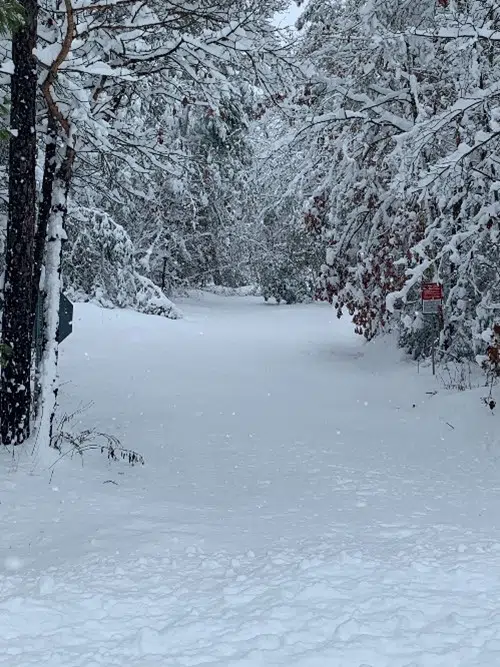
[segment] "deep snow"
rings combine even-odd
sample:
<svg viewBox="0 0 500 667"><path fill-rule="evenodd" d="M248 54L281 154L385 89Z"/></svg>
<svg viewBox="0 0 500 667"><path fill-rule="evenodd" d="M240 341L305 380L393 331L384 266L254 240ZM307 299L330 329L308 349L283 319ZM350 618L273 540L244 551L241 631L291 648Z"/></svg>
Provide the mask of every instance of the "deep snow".
<svg viewBox="0 0 500 667"><path fill-rule="evenodd" d="M16 667L182 667L191 665L254 667L493 667L500 664L500 531L497 518L500 498L499 421L479 400L485 391L450 393L384 341L366 346L326 306L275 307L251 298L198 295L181 304L187 318L176 321L83 305L76 306L75 331L62 347L62 409L67 412L93 401L74 428L93 427L118 436L124 445L138 450L147 459L144 467L129 468L89 453L82 466L74 459L62 459L51 472L26 454L0 452L0 510L3 557L0 561L0 666Z"/></svg>

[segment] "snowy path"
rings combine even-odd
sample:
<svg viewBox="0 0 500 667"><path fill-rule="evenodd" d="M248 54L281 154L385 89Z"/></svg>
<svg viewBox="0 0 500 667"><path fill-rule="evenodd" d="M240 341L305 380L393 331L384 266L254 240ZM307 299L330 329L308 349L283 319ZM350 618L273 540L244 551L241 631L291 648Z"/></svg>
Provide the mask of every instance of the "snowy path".
<svg viewBox="0 0 500 667"><path fill-rule="evenodd" d="M322 306L272 307L255 300L206 296L182 304L187 319L177 322L84 306L76 307L75 332L62 351L63 403L66 411L94 400L80 420L116 436L147 458L142 469L107 465L99 455L87 457L83 470L69 460L59 463L50 483L41 465L33 470L28 460L12 464L3 453L0 502L5 568L0 573L0 667L70 667L296 666L305 667L491 667L500 664L500 529L497 519L500 500L500 442L497 418L486 413L477 393L427 395L434 382L381 343L366 348L329 309Z"/></svg>

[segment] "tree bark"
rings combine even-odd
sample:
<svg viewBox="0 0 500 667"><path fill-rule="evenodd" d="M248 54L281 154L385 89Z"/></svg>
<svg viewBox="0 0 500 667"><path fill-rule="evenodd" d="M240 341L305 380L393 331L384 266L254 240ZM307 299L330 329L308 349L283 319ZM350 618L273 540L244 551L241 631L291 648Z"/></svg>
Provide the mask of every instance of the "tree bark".
<svg viewBox="0 0 500 667"><path fill-rule="evenodd" d="M32 293L32 312L31 329L33 329L35 322L36 306L40 289L40 283L43 265L49 219L52 205L52 199L57 162L57 121L49 112L44 165L42 188L42 199L39 207L34 249Z"/></svg>
<svg viewBox="0 0 500 667"><path fill-rule="evenodd" d="M53 185L52 206L48 222L48 230L45 258L44 303L44 344L39 378L40 386L40 400L37 429L37 439L42 446L52 444L53 426L57 403L58 391L58 320L59 302L61 287L61 262L62 242L64 235L64 227L67 211L68 199L75 153L74 148L68 143L63 161L57 172Z"/></svg>
<svg viewBox="0 0 500 667"><path fill-rule="evenodd" d="M35 175L37 148L35 127L36 119L37 63L34 54L37 38L37 0L19 0L25 15L24 25L13 34L12 51L14 70L11 81L11 130L9 162L9 195L4 302L2 321L2 342L12 350L11 359L2 367L0 395L0 426L1 438L4 445L21 444L30 434L31 399L30 376L33 331L31 326L33 265L36 218L36 180Z"/></svg>
<svg viewBox="0 0 500 667"><path fill-rule="evenodd" d="M56 81L60 67L69 55L75 32L75 20L72 0L64 0L67 21L66 32L60 51L50 67L41 89L46 102L49 116L49 142L47 148L40 222L47 230L45 257L43 334L43 349L40 367L37 377L39 403L37 407L37 440L43 445L51 446L54 417L57 405L58 387L58 316L61 285L61 262L62 242L65 235L64 228L67 213L68 199L75 157L75 143L69 118L65 117L53 97L52 88ZM65 151L59 169L55 165L57 137L62 133L65 140Z"/></svg>

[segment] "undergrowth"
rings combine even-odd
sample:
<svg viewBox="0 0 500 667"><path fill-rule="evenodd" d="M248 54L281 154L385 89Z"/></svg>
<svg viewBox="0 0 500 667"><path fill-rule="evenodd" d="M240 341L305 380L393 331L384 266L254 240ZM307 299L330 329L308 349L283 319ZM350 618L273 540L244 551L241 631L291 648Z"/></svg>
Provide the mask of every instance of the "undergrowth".
<svg viewBox="0 0 500 667"><path fill-rule="evenodd" d="M78 454L83 458L84 452L97 451L106 456L110 461L127 463L132 466L137 465L144 465L145 461L142 455L136 451L122 446L120 441L116 436L102 432L94 428L89 428L77 431L74 427L76 419L92 405L90 404L72 413L62 415L54 429L50 446L61 454L61 458Z"/></svg>

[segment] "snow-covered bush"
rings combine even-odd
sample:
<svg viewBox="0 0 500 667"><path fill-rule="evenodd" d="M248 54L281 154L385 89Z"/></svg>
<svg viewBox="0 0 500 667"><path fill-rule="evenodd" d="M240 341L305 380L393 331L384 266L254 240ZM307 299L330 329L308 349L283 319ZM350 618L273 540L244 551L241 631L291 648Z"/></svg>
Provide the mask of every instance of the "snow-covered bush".
<svg viewBox="0 0 500 667"><path fill-rule="evenodd" d="M156 284L136 270L134 256L134 247L126 231L102 211L81 208L70 212L67 223L67 241L63 261L63 273L66 291L76 300L92 300L105 307L130 308L144 313L164 316L173 319L181 318L181 313Z"/></svg>

